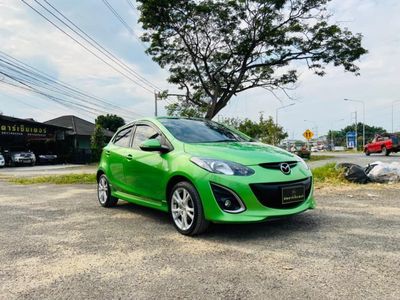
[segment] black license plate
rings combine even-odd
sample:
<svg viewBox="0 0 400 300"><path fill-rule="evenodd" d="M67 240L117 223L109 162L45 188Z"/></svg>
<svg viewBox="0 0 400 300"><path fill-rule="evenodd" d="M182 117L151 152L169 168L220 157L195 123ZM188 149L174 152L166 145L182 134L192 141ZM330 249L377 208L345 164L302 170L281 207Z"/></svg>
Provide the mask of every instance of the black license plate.
<svg viewBox="0 0 400 300"><path fill-rule="evenodd" d="M282 204L287 204L296 202L300 202L305 200L305 190L304 186L294 186L290 187L283 187L282 190Z"/></svg>

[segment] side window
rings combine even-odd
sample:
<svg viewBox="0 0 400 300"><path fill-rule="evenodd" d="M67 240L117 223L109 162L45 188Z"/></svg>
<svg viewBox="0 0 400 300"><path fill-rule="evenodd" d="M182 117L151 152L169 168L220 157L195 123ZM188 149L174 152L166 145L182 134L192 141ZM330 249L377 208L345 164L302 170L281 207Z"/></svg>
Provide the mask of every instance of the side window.
<svg viewBox="0 0 400 300"><path fill-rule="evenodd" d="M113 143L118 146L123 147L129 147L130 138L130 134L132 129L132 127L130 127L125 129L124 129L117 133L117 134L114 138Z"/></svg>
<svg viewBox="0 0 400 300"><path fill-rule="evenodd" d="M162 141L161 136L153 127L146 125L137 125L136 128L132 147L136 149L140 149L139 146L141 143L148 139L158 139L161 143Z"/></svg>

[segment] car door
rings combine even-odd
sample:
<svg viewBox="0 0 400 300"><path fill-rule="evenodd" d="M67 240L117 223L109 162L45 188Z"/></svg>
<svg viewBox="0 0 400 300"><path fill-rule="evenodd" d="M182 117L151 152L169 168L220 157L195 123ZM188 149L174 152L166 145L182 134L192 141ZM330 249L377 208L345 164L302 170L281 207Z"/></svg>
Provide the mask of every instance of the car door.
<svg viewBox="0 0 400 300"><path fill-rule="evenodd" d="M159 139L161 144L168 144L165 138L157 127L149 123L142 123L140 124L136 124L131 147L129 151L132 159L128 161L125 161L125 165L124 169L126 185L129 189L130 194L144 198L148 200L160 202L165 199L165 190L166 186L168 165L165 159L168 153L163 154L157 151L153 152L141 150L139 146L143 142L148 139L153 138Z"/></svg>
<svg viewBox="0 0 400 300"><path fill-rule="evenodd" d="M121 191L126 191L125 182L124 165L125 161L130 159L129 153L132 136L132 133L134 126L130 126L120 130L114 137L112 141L104 150L107 158L108 164L108 168L107 175L110 181L115 189Z"/></svg>

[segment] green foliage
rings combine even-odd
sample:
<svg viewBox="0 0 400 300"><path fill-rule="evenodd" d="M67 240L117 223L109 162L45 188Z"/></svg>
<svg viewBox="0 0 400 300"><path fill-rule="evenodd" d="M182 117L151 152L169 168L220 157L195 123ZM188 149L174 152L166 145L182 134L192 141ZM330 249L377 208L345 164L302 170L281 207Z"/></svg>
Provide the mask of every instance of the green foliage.
<svg viewBox="0 0 400 300"><path fill-rule="evenodd" d="M205 114L207 110L207 107L203 106L201 107L193 105L194 104L189 102L183 101L179 101L181 102L176 102L166 106L167 114L169 116L185 117L192 118L196 118L194 117L200 118L204 117Z"/></svg>
<svg viewBox="0 0 400 300"><path fill-rule="evenodd" d="M344 146L346 146L346 136L347 132L355 131L355 124L351 124L353 125L349 125L342 129L338 131L330 131L328 132L328 136L329 142L331 139L331 134L333 134L333 141L335 145ZM376 134L383 134L388 132L383 128L381 127L372 126L365 124L365 135L366 143L374 138ZM357 125L358 147L360 150L362 147L363 124L360 121Z"/></svg>
<svg viewBox="0 0 400 300"><path fill-rule="evenodd" d="M336 163L328 163L326 165L312 169L313 179L314 177L314 182L317 184L337 184L348 183L345 179L343 175L343 170L341 169L336 168Z"/></svg>
<svg viewBox="0 0 400 300"><path fill-rule="evenodd" d="M251 88L262 87L270 90L286 88L297 82L300 62L320 76L325 75L325 65L341 66L348 72L359 74L359 68L353 63L368 51L361 46L362 34L355 34L337 24L330 24L327 3L331 0L228 0L139 0L140 21L145 32L141 39L151 44L147 51L162 68L168 68L170 73L169 81L185 91L187 98L195 107L207 107L206 118L211 119L226 106L232 97Z"/></svg>
<svg viewBox="0 0 400 300"><path fill-rule="evenodd" d="M118 128L124 125L125 125L125 123L124 119L116 115L112 114L108 114L106 115L101 115L96 118L95 123L96 124L100 125L103 128L109 130L113 132L116 132Z"/></svg>
<svg viewBox="0 0 400 300"><path fill-rule="evenodd" d="M272 117L270 117L267 119L264 118L263 114L260 114L258 122L255 122L247 118L243 120L236 118L227 118L223 120L223 123L236 129L242 132L251 137L259 140L264 143L271 144L278 144L284 139L288 137L288 133L284 132L283 127L276 125Z"/></svg>
<svg viewBox="0 0 400 300"><path fill-rule="evenodd" d="M99 125L101 124L96 124L95 130L92 136L91 137L91 145L92 157L92 161L99 161L101 156L102 150L105 144L105 142L104 129Z"/></svg>
<svg viewBox="0 0 400 300"><path fill-rule="evenodd" d="M96 183L96 174L66 174L64 175L41 176L39 177L13 178L9 180L10 182L24 185L33 184L89 184Z"/></svg>
<svg viewBox="0 0 400 300"><path fill-rule="evenodd" d="M327 155L312 155L307 161L309 162L325 160L331 159L335 158L335 156Z"/></svg>

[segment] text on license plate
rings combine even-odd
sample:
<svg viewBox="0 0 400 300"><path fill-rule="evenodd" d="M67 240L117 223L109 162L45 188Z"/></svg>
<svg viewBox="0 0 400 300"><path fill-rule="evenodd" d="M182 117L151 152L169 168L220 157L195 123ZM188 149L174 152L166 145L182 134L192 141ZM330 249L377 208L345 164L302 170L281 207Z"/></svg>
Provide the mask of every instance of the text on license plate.
<svg viewBox="0 0 400 300"><path fill-rule="evenodd" d="M304 186L294 186L290 187L283 187L282 190L282 204L286 204L296 202L304 201L305 197L305 190Z"/></svg>

